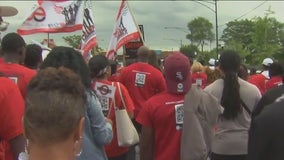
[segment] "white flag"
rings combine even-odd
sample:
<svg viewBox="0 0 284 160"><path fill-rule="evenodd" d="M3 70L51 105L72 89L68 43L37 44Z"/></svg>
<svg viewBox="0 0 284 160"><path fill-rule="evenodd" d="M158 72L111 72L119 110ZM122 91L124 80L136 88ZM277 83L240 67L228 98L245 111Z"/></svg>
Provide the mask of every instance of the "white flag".
<svg viewBox="0 0 284 160"><path fill-rule="evenodd" d="M39 33L50 33L67 32L71 32L82 29L83 13L83 1L77 0L78 1L70 0L38 0L39 5L23 23L17 30L19 34L24 35Z"/></svg>
<svg viewBox="0 0 284 160"><path fill-rule="evenodd" d="M87 62L90 57L91 57L91 53L90 51L93 47L97 46L96 31L96 29L94 23L94 18L93 18L91 2L88 0L86 2L86 6L84 10L84 14L82 31L83 33L81 47L82 52L83 56Z"/></svg>
<svg viewBox="0 0 284 160"><path fill-rule="evenodd" d="M114 27L113 33L111 37L111 39L106 56L109 59L113 60L115 59L115 55L117 51L120 47L124 45L128 42L135 39L139 39L140 38L140 34L136 24L127 4L126 0L122 0L119 10Z"/></svg>

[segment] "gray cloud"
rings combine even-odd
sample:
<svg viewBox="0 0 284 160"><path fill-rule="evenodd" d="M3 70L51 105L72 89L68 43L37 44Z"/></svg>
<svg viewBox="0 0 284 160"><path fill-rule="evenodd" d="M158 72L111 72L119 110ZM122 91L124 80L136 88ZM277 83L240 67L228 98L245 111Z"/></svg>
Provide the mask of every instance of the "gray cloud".
<svg viewBox="0 0 284 160"><path fill-rule="evenodd" d="M181 39L184 44L189 43L185 38L186 33L180 30L174 29L164 29L164 27L181 27L186 28L188 22L197 17L206 17L213 25L215 28L215 14L207 8L193 1L128 1L130 7L138 24L143 24L145 33L146 44L151 48L156 49L178 49ZM218 24L223 26L219 26L219 36L224 28L226 23L237 18L250 11L247 15L243 17L249 19L256 16L264 16L267 9L271 5L271 10L275 11L274 18L275 16L279 22L284 22L284 2L280 1L267 1L261 6L252 11L251 10L262 3L264 1L218 1ZM107 49L113 29L114 23L120 3L120 1L92 1L98 42L102 48ZM10 27L4 34L8 32L15 32L18 26L22 23L26 16L30 13L30 9L37 1L1 1L1 5L8 5L16 7L19 11L19 14L13 17L5 17L4 20L10 22ZM57 34L50 34L50 38L54 38L56 43L59 45L65 45L65 43L62 39L63 36L82 33L78 31L73 33ZM40 41L44 38L47 38L47 34L32 34L34 35L23 36L28 43L32 39ZM205 1L204 4L213 9L214 9L214 5L209 3L212 1ZM212 48L216 45L212 44Z"/></svg>

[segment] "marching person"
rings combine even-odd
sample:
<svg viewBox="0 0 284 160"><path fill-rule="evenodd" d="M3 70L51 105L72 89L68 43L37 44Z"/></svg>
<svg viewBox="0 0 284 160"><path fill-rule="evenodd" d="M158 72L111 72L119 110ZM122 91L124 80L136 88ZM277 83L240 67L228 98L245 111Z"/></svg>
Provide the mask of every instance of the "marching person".
<svg viewBox="0 0 284 160"><path fill-rule="evenodd" d="M219 66L224 78L217 80L205 88L205 91L211 94L216 97L220 104L224 108L224 112L219 116L217 123L217 129L213 139L211 151L212 151L211 160L246 160L247 154L248 132L250 124L251 118L251 114L253 107L257 104L261 97L261 95L257 87L239 78L237 74L239 70L241 64L241 60L239 54L232 50L225 50L221 55L219 60L220 64Z"/></svg>
<svg viewBox="0 0 284 160"><path fill-rule="evenodd" d="M127 160L128 147L120 147L118 144L117 134L116 127L117 129L116 123L115 106L119 109L124 108L126 109L130 117L133 117L134 104L127 90L124 85L119 82L112 82L107 80L111 73L111 70L109 60L105 56L101 55L96 55L89 60L88 65L90 70L92 81L92 85L94 89L95 89L101 103L104 116L112 120L113 124L113 138L109 145L104 146L109 160ZM95 87L100 83L102 87L102 85L107 86L114 87L115 92L114 93L114 97L111 98L99 93L100 93L106 90L100 87Z"/></svg>
<svg viewBox="0 0 284 160"><path fill-rule="evenodd" d="M82 153L76 160L93 160L95 156L95 160L107 160L104 148L106 144L110 143L113 137L112 126L112 121L109 119L104 117L102 112L101 105L97 97L93 91L91 86L91 82L90 73L87 65L81 54L77 51L72 48L68 47L59 46L52 49L41 65L40 69L44 69L50 67L56 67L54 68L65 67L70 69L78 75L79 75L85 87L85 91L87 96L87 102L85 106L85 120L83 140Z"/></svg>
<svg viewBox="0 0 284 160"><path fill-rule="evenodd" d="M85 117L84 119L86 99L85 88L81 81L80 77L70 70L63 67L58 69L50 67L42 70L33 78L29 84L23 121L24 127L24 134L27 139L26 148L26 153L21 153L18 160L27 160L31 159L40 160L74 160L81 154L83 143L82 145Z"/></svg>
<svg viewBox="0 0 284 160"><path fill-rule="evenodd" d="M140 154L141 160L180 160L180 154L181 136L183 124L183 115L184 99L185 95L191 87L190 76L190 64L189 60L186 56L179 52L175 52L166 58L164 62L164 72L167 86L167 90L151 97L144 105L136 120L142 125L142 131L140 141L141 145L141 149Z"/></svg>

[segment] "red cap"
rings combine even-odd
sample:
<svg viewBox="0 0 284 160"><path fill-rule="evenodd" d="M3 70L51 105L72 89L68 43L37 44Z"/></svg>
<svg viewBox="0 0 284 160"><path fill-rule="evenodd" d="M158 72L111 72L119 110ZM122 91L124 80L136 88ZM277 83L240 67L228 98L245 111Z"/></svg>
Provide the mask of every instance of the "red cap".
<svg viewBox="0 0 284 160"><path fill-rule="evenodd" d="M190 63L188 58L183 54L179 52L173 52L173 54L172 54L165 59L164 64L164 71L167 85L169 93L170 92L179 94L180 93L184 93L188 92L191 86L190 75Z"/></svg>

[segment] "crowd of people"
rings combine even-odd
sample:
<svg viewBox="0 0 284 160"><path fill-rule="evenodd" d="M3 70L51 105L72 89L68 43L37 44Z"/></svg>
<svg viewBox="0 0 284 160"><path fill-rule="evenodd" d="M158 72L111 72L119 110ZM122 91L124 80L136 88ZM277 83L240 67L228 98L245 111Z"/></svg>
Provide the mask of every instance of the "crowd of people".
<svg viewBox="0 0 284 160"><path fill-rule="evenodd" d="M284 156L283 136L284 130L281 123L284 116L283 102L284 96L283 79L283 69L281 64L270 58L264 58L263 63L263 72L252 74L242 62L238 53L233 50L223 50L218 61L210 59L207 65L187 57L179 51L175 51L168 55L161 64L154 51L145 46L138 48L135 62L117 70L117 63L109 60L103 55L95 55L86 63L80 52L70 47L62 46L55 46L43 60L41 47L34 44L27 45L22 36L16 33L7 33L1 41L0 76L0 159L7 160L114 160L248 160L282 160ZM118 142L117 129L118 125L115 110L125 109L140 137L140 143L129 146L121 146Z"/></svg>

